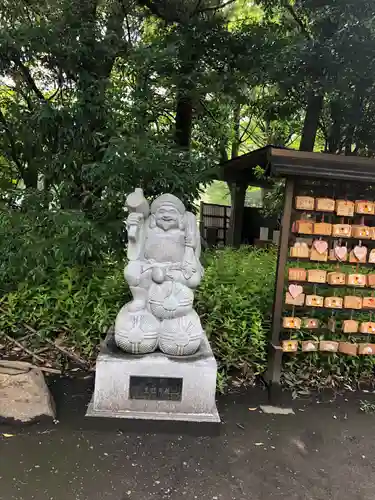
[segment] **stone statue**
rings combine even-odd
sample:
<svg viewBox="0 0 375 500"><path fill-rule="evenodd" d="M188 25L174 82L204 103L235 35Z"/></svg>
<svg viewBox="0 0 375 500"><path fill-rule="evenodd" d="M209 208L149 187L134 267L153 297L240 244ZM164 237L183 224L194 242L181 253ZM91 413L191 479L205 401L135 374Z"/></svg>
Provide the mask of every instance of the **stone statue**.
<svg viewBox="0 0 375 500"><path fill-rule="evenodd" d="M203 331L199 317L193 308L194 290L199 284L203 275L203 268L200 262L200 237L195 216L186 210L184 204L176 197L170 194L160 195L150 206L144 197L142 189L138 188L127 197L127 205L130 214L127 219L128 245L127 253L129 262L124 271L125 278L129 285L133 300L122 308L117 317L115 327L115 342L120 349L133 354L144 354L152 352L158 348L167 355L184 356L193 354L199 349L203 335Z"/></svg>

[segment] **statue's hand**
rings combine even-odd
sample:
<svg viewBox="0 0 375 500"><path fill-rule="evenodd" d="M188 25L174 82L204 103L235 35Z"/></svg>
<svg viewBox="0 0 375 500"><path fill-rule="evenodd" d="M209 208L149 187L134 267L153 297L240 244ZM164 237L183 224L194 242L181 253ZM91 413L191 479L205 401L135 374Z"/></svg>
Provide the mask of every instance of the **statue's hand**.
<svg viewBox="0 0 375 500"><path fill-rule="evenodd" d="M195 240L194 235L192 235L189 231L185 236L185 245L188 247L194 247Z"/></svg>
<svg viewBox="0 0 375 500"><path fill-rule="evenodd" d="M185 264L182 269L182 272L185 278L185 279L189 280L193 275L196 271L196 269L192 266L189 264Z"/></svg>
<svg viewBox="0 0 375 500"><path fill-rule="evenodd" d="M186 263L182 265L180 264L174 264L170 266L169 266L166 274L166 278L173 281L176 280L178 281L180 276L182 275L185 280L189 280L196 272L196 270L191 264L187 263Z"/></svg>
<svg viewBox="0 0 375 500"><path fill-rule="evenodd" d="M129 239L135 241L136 241L137 237L138 230L143 219L144 218L142 213L133 212L129 214L126 225Z"/></svg>
<svg viewBox="0 0 375 500"><path fill-rule="evenodd" d="M134 225L138 227L143 219L143 214L141 213L133 212L131 213L130 213L127 219L127 227Z"/></svg>

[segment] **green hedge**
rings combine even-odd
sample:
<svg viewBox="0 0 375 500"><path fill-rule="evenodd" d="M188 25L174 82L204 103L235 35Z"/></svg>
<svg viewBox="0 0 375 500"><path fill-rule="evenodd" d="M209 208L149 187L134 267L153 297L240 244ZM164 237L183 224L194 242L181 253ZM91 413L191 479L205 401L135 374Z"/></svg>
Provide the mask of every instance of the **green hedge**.
<svg viewBox="0 0 375 500"><path fill-rule="evenodd" d="M237 251L228 249L205 254L205 276L196 296L196 307L212 343L220 367L219 388L224 389L228 374L235 372L238 378L251 382L255 375L264 371L266 363L266 332L269 326L275 263L274 252L257 251L250 248L244 248ZM106 256L99 265L67 267L61 266L52 269L49 265L43 279L31 281L26 279L3 295L1 302L7 313L0 316L0 329L11 335L16 335L20 324L28 323L50 338L64 335L64 341L83 355L89 357L95 355L97 346L107 327L112 324L119 309L130 297L123 275L124 262ZM38 273L44 275L41 268Z"/></svg>
<svg viewBox="0 0 375 500"><path fill-rule="evenodd" d="M196 296L196 306L212 345L220 367L223 377L219 379L219 386L226 383L228 374L235 374L237 379L248 382L252 381L256 375L264 372L266 367L267 347L267 338L270 325L275 275L276 255L274 251L257 250L243 246L240 250L227 249L209 253L205 259L205 275L200 287Z"/></svg>

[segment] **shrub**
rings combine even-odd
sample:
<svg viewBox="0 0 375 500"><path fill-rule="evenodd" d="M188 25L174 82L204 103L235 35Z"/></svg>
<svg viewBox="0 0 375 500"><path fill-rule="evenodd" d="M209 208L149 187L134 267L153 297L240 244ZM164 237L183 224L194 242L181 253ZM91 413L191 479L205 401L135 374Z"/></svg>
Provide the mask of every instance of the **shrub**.
<svg viewBox="0 0 375 500"><path fill-rule="evenodd" d="M275 261L275 253L244 248L238 251L229 249L205 254L206 268L205 276L196 295L196 307L211 341L220 368L219 387L224 390L229 375L234 369L243 380L252 381L255 375L264 371L266 363L266 335L269 327L272 302ZM124 262L102 255L101 265L65 266L63 257L56 267L39 267L43 270L44 280L24 280L13 284L10 290L4 294L1 301L6 313L0 316L0 330L12 335L22 334L21 324L28 323L50 338L63 335L65 343L72 346L84 356L93 356L104 331L112 324L119 309L129 298L129 291L123 276Z"/></svg>
<svg viewBox="0 0 375 500"><path fill-rule="evenodd" d="M22 334L22 325L26 323L36 328L44 336L51 338L62 336L65 343L72 346L86 357L90 357L94 352L107 328L113 323L119 309L129 298L129 293L123 278L123 266L117 262L107 258L101 266L89 269L76 267L67 268L53 274L47 282L31 284L27 282L20 283L17 288L2 296L1 305L7 314L0 314L0 330L12 335Z"/></svg>
<svg viewBox="0 0 375 500"><path fill-rule="evenodd" d="M308 395L312 391L320 391L328 388L332 389L343 388L355 388L364 385L365 387L374 386L374 376L375 360L373 356L357 356L359 357L346 356L342 354L312 352L314 353L299 353L293 356L285 355L283 361L282 382L283 386L291 390L294 397Z"/></svg>
<svg viewBox="0 0 375 500"><path fill-rule="evenodd" d="M25 281L30 287L34 283L45 283L65 269L80 266L89 269L94 263L101 262L108 251L108 244L106 236L81 212L71 211L54 211L39 207L24 212L20 210L0 210L0 290L5 291L17 287L18 283Z"/></svg>
<svg viewBox="0 0 375 500"><path fill-rule="evenodd" d="M276 252L269 250L258 250L248 247L244 247L238 250L226 249L206 254L205 259L205 276L196 296L196 306L217 357L224 385L228 375L235 370L238 377L247 381L252 381L256 375L265 372L266 366L268 333L270 326L275 274L276 258Z"/></svg>

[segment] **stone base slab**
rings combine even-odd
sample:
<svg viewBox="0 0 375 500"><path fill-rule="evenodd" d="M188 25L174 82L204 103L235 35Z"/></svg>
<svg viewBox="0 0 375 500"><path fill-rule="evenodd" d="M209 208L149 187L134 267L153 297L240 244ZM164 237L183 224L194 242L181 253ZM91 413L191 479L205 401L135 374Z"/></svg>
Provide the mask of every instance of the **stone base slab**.
<svg viewBox="0 0 375 500"><path fill-rule="evenodd" d="M85 416L108 418L136 419L160 421L178 421L220 423L215 401L217 365L206 335L197 353L188 357L171 357L159 352L140 356L123 353L115 346L113 332L109 332L103 344L97 360L94 393ZM150 378L176 381L172 385L174 393L165 397L165 386L162 390L164 396L155 398L145 397L134 388L134 384Z"/></svg>
<svg viewBox="0 0 375 500"><path fill-rule="evenodd" d="M166 421L170 420L186 422L196 422L219 423L221 422L220 417L216 409L210 414L198 414L178 413L176 412L172 413L132 411L122 411L114 412L109 410L105 411L95 410L94 405L94 395L88 406L86 417L114 418L127 419L135 419L159 421Z"/></svg>

